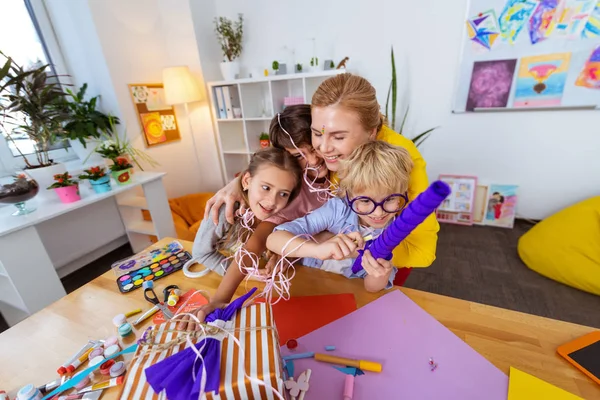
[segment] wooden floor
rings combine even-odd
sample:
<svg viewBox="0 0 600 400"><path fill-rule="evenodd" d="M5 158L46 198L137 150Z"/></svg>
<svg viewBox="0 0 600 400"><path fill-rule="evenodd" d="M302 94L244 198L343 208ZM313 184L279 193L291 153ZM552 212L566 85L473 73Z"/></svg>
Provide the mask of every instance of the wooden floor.
<svg viewBox="0 0 600 400"><path fill-rule="evenodd" d="M413 270L406 284L408 287L467 300L561 320L600 328L600 297L577 290L548 279L530 270L522 263L517 254L516 249L518 238L532 226L529 222L519 220L513 229L474 226L470 227L446 224L442 224L437 250L437 259L430 268ZM61 280L69 293L108 270L113 262L132 255L130 247L126 245L110 253ZM0 317L0 332L7 328L6 324Z"/></svg>

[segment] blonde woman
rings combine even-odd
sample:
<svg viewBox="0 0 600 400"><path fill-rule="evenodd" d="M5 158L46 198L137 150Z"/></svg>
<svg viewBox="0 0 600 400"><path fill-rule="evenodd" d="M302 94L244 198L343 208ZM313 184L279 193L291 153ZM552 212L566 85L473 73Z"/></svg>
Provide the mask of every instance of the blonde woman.
<svg viewBox="0 0 600 400"><path fill-rule="evenodd" d="M338 181L337 173L341 160L347 159L354 149L365 143L372 141L382 141L405 149L410 154L413 164L408 184L407 196L410 201L427 188L428 184L425 161L412 141L395 132L387 126L376 97L376 91L368 81L360 76L349 74L340 74L326 80L319 86L312 99L311 109L312 119L311 125L312 137L312 145L317 154L324 158L334 184ZM433 213L420 225L394 250L392 264L398 267L406 267L399 270L394 284L403 285L412 267L429 267L435 259L437 236L439 225ZM227 220L233 220L234 203L243 201L236 182L232 182L218 192L207 204L205 218L212 214L213 220L217 220L219 207L225 203Z"/></svg>

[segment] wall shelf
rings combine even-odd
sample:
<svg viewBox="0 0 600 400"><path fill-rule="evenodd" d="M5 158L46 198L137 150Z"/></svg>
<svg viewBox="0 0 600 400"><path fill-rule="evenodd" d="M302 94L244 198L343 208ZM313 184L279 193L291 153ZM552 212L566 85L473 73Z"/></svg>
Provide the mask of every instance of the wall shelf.
<svg viewBox="0 0 600 400"><path fill-rule="evenodd" d="M233 179L235 175L246 168L252 154L260 148L259 136L263 132L268 133L271 120L276 113L283 111L284 97L303 97L305 104L310 104L313 94L322 82L332 76L346 72L345 70L329 70L323 71L240 79L231 81L223 81L207 82L211 105L211 113L220 156L223 184ZM240 108L242 118L233 118L233 108Z"/></svg>
<svg viewBox="0 0 600 400"><path fill-rule="evenodd" d="M139 233L149 235L155 235L156 231L154 225L152 221L138 220L140 221L129 222L126 226L127 231Z"/></svg>

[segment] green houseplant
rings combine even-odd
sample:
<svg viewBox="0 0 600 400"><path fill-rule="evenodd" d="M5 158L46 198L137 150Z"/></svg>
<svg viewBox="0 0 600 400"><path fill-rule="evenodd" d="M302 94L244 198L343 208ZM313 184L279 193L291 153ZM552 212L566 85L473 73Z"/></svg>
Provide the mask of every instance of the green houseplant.
<svg viewBox="0 0 600 400"><path fill-rule="evenodd" d="M42 187L49 186L55 174L65 172L64 164L54 162L50 157L49 153L53 145L64 143L63 127L69 113L65 105L65 94L56 76L49 73L49 65L36 65L27 69L15 63L11 58L0 52L6 60L0 72L0 126L8 140L12 142L23 159L29 174ZM26 155L17 147L16 139L27 138L34 142L34 155Z"/></svg>
<svg viewBox="0 0 600 400"><path fill-rule="evenodd" d="M269 133L263 132L260 135L259 139L261 148L268 148L270 145Z"/></svg>
<svg viewBox="0 0 600 400"><path fill-rule="evenodd" d="M399 128L396 128L396 119L397 97L397 85L396 70L394 52L392 46L391 51L391 61L392 77L386 99L385 116L391 128L400 134L404 136L404 128L409 112L409 106L403 116L402 122ZM436 128L436 126L416 135L411 139L417 148L423 143ZM390 95L391 97L391 115L388 113L390 104Z"/></svg>
<svg viewBox="0 0 600 400"><path fill-rule="evenodd" d="M32 169L50 166L55 163L49 157L50 146L61 141L61 135L63 131L63 125L69 114L64 102L65 94L56 76L48 74L48 64L34 67L27 70L17 64L9 57L0 52L7 60L0 72L0 80L4 81L0 88L0 112L2 117L1 126L5 133L8 140L15 141L14 136L24 134L35 143L35 157L37 162L31 160L17 148L26 165L27 169Z"/></svg>
<svg viewBox="0 0 600 400"><path fill-rule="evenodd" d="M123 133L122 138L115 128L114 121L111 120L110 125L110 129L102 134L101 140L94 149L95 152L99 154L104 158L110 160L115 164L117 158L125 158L132 162L143 171L143 168L139 161L147 162L152 167L159 165L153 158L146 153L140 150L135 148L127 138L126 132Z"/></svg>
<svg viewBox="0 0 600 400"><path fill-rule="evenodd" d="M223 61L220 66L224 80L234 80L240 71L239 64L237 60L240 56L243 48L243 15L239 14L236 23L225 17L214 18L215 30L223 55Z"/></svg>
<svg viewBox="0 0 600 400"><path fill-rule="evenodd" d="M103 132L112 136L112 126L118 125L120 121L117 117L108 115L96 109L100 96L95 96L86 101L85 96L88 85L86 83L75 93L69 89L66 89L69 99L65 104L69 112L64 128L64 136L68 138L71 146L74 151L81 160L89 159L89 155L93 150L87 149L87 145L96 141L102 136Z"/></svg>

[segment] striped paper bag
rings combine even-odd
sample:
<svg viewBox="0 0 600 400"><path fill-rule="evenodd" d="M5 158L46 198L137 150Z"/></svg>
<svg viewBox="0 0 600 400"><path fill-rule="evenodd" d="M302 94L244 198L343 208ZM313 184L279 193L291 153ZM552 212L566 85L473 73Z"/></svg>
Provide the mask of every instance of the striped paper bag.
<svg viewBox="0 0 600 400"><path fill-rule="evenodd" d="M274 324L271 306L265 302L241 308L227 325L231 327L232 334L240 341L243 352L243 363L239 346L227 335L210 336L221 340L220 383L219 392L206 393L201 399L213 400L246 399L276 399L277 396L263 385L251 382L245 378L244 373L267 383L285 397L283 381L284 381L282 358L280 352L278 336ZM129 367L120 397L121 400L152 400L167 399L164 391L159 394L155 393L147 382L144 369L188 347L187 341L176 343L185 335L174 331L177 323L170 322L155 326L153 345L140 345L135 354L132 363ZM165 346L174 341L174 345Z"/></svg>

